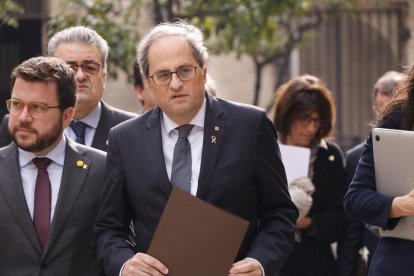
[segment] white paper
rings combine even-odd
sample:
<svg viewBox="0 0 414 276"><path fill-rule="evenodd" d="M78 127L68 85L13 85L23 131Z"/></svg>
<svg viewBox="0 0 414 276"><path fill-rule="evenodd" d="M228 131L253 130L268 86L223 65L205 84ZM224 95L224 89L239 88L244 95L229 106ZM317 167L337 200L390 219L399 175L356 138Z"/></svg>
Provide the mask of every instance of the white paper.
<svg viewBox="0 0 414 276"><path fill-rule="evenodd" d="M310 156L310 150L309 148L278 144L281 152L282 161L284 165L287 177L288 183L297 178L303 177L308 175Z"/></svg>

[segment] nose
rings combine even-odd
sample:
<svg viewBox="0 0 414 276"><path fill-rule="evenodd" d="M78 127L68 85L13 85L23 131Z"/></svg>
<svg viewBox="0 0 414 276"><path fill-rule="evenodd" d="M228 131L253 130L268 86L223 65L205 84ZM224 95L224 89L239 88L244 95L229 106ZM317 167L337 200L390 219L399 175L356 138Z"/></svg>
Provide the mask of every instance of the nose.
<svg viewBox="0 0 414 276"><path fill-rule="evenodd" d="M83 71L81 67L82 66L78 66L75 72L75 79L81 81L87 79L87 77L85 73Z"/></svg>
<svg viewBox="0 0 414 276"><path fill-rule="evenodd" d="M307 128L308 132L315 133L318 131L319 127L319 125L316 121L312 120L307 126Z"/></svg>
<svg viewBox="0 0 414 276"><path fill-rule="evenodd" d="M174 73L171 75L171 79L170 86L172 89L178 89L182 87L183 83L183 81L179 79L176 73Z"/></svg>
<svg viewBox="0 0 414 276"><path fill-rule="evenodd" d="M33 118L30 114L28 110L28 107L26 106L24 106L21 112L18 117L19 120L22 121L31 121Z"/></svg>

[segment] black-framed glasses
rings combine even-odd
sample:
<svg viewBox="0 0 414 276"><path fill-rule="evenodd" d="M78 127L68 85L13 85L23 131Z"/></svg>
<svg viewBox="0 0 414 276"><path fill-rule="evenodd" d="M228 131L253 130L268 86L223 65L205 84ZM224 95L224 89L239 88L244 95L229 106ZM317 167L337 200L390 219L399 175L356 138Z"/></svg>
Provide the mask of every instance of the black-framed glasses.
<svg viewBox="0 0 414 276"><path fill-rule="evenodd" d="M314 117L310 115L303 115L298 117L298 122L303 126L307 126L313 123L318 127L321 125L321 119L318 117Z"/></svg>
<svg viewBox="0 0 414 276"><path fill-rule="evenodd" d="M82 70L85 74L93 76L98 74L101 64L97 62L93 61L88 61L81 64L78 64L74 62L67 62L67 63L72 69L75 73L75 75L79 68L80 66Z"/></svg>
<svg viewBox="0 0 414 276"><path fill-rule="evenodd" d="M6 105L8 110L10 114L16 116L20 115L24 108L27 106L28 113L34 118L39 118L46 114L49 109L54 108L59 108L62 106L48 106L47 104L41 103L32 102L30 103L25 103L22 101L15 99L8 99L10 100L6 100Z"/></svg>
<svg viewBox="0 0 414 276"><path fill-rule="evenodd" d="M150 77L156 85L161 86L169 85L171 82L173 73L174 74L176 74L178 78L182 81L185 81L194 79L196 75L196 72L197 66L182 66L177 69L177 70L172 72L168 71L160 71L156 73L151 76Z"/></svg>

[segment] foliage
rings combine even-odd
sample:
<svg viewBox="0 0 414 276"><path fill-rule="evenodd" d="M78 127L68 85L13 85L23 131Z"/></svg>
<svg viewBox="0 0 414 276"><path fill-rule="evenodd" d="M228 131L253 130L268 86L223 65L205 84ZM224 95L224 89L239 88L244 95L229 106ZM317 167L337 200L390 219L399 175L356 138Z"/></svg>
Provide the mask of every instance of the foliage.
<svg viewBox="0 0 414 276"><path fill-rule="evenodd" d="M0 0L0 27L4 25L8 26L17 27L18 23L15 16L23 13L24 9L20 5L16 3L12 0Z"/></svg>
<svg viewBox="0 0 414 276"><path fill-rule="evenodd" d="M268 64L276 64L278 73L276 77L275 88L284 81L287 76L290 55L292 51L302 43L304 35L317 29L323 20L324 14L321 9L336 8L353 8L358 0L321 0L316 2L312 0L286 0L280 1L258 0L253 1L235 0L222 1L218 0L153 0L156 21L168 21L176 17L186 19L196 25L200 26L209 40L209 48L215 53L223 53L236 52L238 57L244 54L251 57L256 67L255 95L252 103L258 105L262 68Z"/></svg>
<svg viewBox="0 0 414 276"><path fill-rule="evenodd" d="M109 42L111 49L108 63L110 70L110 75L116 77L116 67L130 73L132 57L135 53L135 44L138 40L137 24L138 12L144 6L153 11L154 24L169 21L175 18L182 18L202 28L207 39L210 51L216 54L234 52L239 56L246 55L251 57L255 65L255 95L252 104L258 104L262 69L266 64L275 64L279 75L275 77L275 87L285 80L288 71L290 55L294 48L300 46L305 35L317 29L324 17L323 9L332 8L354 8L358 0L264 0L144 0L94 0L63 0L60 9L53 14L49 24L49 34L68 26L81 24L92 27L98 32Z"/></svg>
<svg viewBox="0 0 414 276"><path fill-rule="evenodd" d="M55 32L71 26L83 25L91 28L98 32L108 43L110 47L108 59L108 76L114 79L118 78L118 69L123 70L130 78L132 74L132 65L134 60L136 44L139 39L139 35L137 27L137 21L140 1L135 0L130 3L125 3L125 1L99 0L89 1L91 0L62 0L59 7L52 15L48 23L48 33L49 39Z"/></svg>

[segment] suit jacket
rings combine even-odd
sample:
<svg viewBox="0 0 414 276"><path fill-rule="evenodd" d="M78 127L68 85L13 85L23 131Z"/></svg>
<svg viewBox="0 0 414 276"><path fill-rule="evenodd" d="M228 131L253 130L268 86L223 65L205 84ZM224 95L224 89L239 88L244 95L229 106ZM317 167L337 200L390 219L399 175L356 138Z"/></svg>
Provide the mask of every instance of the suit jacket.
<svg viewBox="0 0 414 276"><path fill-rule="evenodd" d="M345 214L343 208L343 198L346 190L345 179L345 173L343 163L342 153L338 145L330 141L326 141L327 146L323 147L319 146L316 153L316 158L313 164L313 174L312 181L315 187L315 192L312 196L313 200L313 204L309 212L308 216L312 218L312 226L306 229L300 231L301 242L296 243L294 248L284 265L281 271L280 275L322 276L337 276L337 269L335 259L331 248L331 244L338 241L341 236L345 222Z"/></svg>
<svg viewBox="0 0 414 276"><path fill-rule="evenodd" d="M399 218L389 219L389 212L394 197L386 196L380 194L376 192L375 172L374 163L372 137L371 132L366 142L353 180L344 199L345 210L349 216L360 220L368 224L375 225L385 229L392 229L399 223ZM402 276L409 275L414 269L414 262L412 262L412 255L414 251L414 241L395 238L381 237L379 244L372 259L369 270L368 275L383 276L389 275L398 276ZM388 115L378 127L394 129L401 129L401 111L398 107Z"/></svg>
<svg viewBox="0 0 414 276"><path fill-rule="evenodd" d="M45 247L43 252L31 217L26 202L20 176L17 147L14 142L0 150L0 257L0 274L6 276L46 276L71 275L94 276L103 275L101 265L98 261L95 249L92 244L93 227L98 209L99 198L103 182L103 175L105 163L105 153L76 143L68 138L61 184L54 214ZM80 168L75 164L79 160L83 161L86 166Z"/></svg>
<svg viewBox="0 0 414 276"><path fill-rule="evenodd" d="M347 224L344 229L344 233L339 242L337 248L337 259L339 276L356 276L360 256L359 251L363 245L364 224L360 221L348 218L347 220ZM361 143L351 149L347 152L346 169L346 183L348 188L352 181L360 158L364 147L364 143Z"/></svg>
<svg viewBox="0 0 414 276"><path fill-rule="evenodd" d="M136 114L118 109L112 107L101 101L101 114L96 130L91 146L91 147L105 151L107 150L107 142L110 129L115 126L124 121L132 118L137 116ZM3 121L0 127L0 147L8 145L12 141L7 131L8 127L8 120L9 114L3 117Z"/></svg>
<svg viewBox="0 0 414 276"><path fill-rule="evenodd" d="M294 240L295 224L299 213L289 197L284 168L280 158L275 129L263 110L250 106L232 103L207 95L207 100L204 129L204 138L197 197L250 221L248 232L238 253L237 260L247 256L257 259L262 265L267 275L274 275L291 250ZM123 123L112 129L110 133L105 186L105 196L100 209L95 230L99 258L103 261L105 272L110 276L117 276L123 264L137 252L146 252L148 248L172 188L165 166L161 137L160 120L161 110L157 107L139 117ZM124 241L128 236L128 225L131 218L134 222L136 248L132 249ZM216 143L211 142L214 135Z"/></svg>

